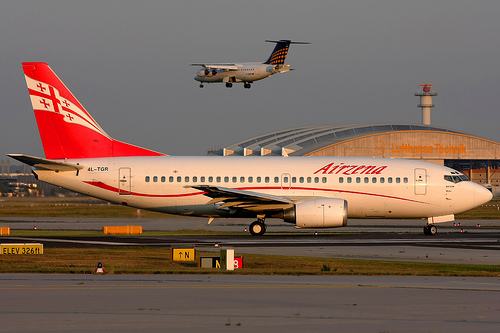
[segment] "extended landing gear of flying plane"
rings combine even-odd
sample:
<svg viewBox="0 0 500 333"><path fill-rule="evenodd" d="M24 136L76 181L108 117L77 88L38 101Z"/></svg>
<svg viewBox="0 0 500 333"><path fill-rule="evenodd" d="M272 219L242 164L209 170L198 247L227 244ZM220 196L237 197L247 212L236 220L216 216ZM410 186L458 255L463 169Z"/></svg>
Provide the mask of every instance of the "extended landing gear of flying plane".
<svg viewBox="0 0 500 333"><path fill-rule="evenodd" d="M234 85L230 82L226 82L226 87L228 88L230 88Z"/></svg>
<svg viewBox="0 0 500 333"><path fill-rule="evenodd" d="M437 227L433 224L429 224L425 226L423 230L425 235L435 235L437 232Z"/></svg>
<svg viewBox="0 0 500 333"><path fill-rule="evenodd" d="M251 84L249 83L245 83L244 86L245 89L250 89L251 88Z"/></svg>
<svg viewBox="0 0 500 333"><path fill-rule="evenodd" d="M202 84L200 84L199 87L202 88L205 86Z"/></svg>
<svg viewBox="0 0 500 333"><path fill-rule="evenodd" d="M255 235L259 236L264 234L266 231L267 227L263 219L259 219L256 221L252 222L249 228L250 233L255 236Z"/></svg>

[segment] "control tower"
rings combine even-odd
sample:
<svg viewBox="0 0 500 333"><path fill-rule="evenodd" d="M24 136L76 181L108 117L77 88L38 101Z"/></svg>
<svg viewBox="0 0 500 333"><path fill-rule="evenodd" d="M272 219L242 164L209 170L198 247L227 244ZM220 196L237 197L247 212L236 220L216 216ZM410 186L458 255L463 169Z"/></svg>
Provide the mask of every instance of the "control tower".
<svg viewBox="0 0 500 333"><path fill-rule="evenodd" d="M425 125L430 125L431 121L431 108L435 106L432 101L432 97L438 94L435 92L432 84L420 84L418 91L415 95L420 97L420 103L417 107L422 107L422 123Z"/></svg>

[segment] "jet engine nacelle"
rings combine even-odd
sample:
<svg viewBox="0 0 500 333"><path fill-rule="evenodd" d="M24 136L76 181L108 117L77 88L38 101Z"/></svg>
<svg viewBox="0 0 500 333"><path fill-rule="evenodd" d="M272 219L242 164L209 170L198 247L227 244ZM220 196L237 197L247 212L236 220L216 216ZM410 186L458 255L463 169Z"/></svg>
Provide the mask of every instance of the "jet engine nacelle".
<svg viewBox="0 0 500 333"><path fill-rule="evenodd" d="M341 227L347 225L347 201L342 199L328 198L318 198L297 203L291 208L285 210L283 216L285 222L295 223L297 228L322 228Z"/></svg>
<svg viewBox="0 0 500 333"><path fill-rule="evenodd" d="M217 70L215 69L209 70L211 69L202 69L198 71L197 75L200 77L211 77L217 74Z"/></svg>

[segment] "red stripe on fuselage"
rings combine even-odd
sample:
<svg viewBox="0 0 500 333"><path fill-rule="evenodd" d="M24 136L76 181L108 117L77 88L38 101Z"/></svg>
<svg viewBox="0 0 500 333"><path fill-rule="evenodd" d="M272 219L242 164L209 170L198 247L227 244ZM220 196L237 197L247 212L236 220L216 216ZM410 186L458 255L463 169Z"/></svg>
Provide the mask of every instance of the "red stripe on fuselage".
<svg viewBox="0 0 500 333"><path fill-rule="evenodd" d="M293 190L318 191L330 192L345 193L351 194L372 196L405 201L417 203L428 204L428 203L420 201L404 198L380 194L369 193L356 191L350 191L333 189L317 188L296 187L292 187L289 189L285 189L286 191ZM208 192L198 192L183 194L162 195L148 194L134 192L130 192L130 195L155 198L160 197L186 197L198 195L203 195ZM101 182L85 181L85 183L110 191L114 192L119 193L119 189ZM272 190L283 189L280 187L242 187L234 189L238 190Z"/></svg>

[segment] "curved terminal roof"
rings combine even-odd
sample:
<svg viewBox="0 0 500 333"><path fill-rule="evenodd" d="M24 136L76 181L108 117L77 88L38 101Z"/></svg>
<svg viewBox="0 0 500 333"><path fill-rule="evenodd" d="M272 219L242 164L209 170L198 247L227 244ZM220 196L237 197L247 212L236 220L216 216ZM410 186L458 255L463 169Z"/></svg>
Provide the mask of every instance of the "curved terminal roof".
<svg viewBox="0 0 500 333"><path fill-rule="evenodd" d="M228 156L232 155L247 156L262 156L269 155L271 156L292 155L302 156L326 146L363 136L394 132L423 131L444 132L462 134L468 135L462 132L441 127L429 125L405 123L389 123L375 124L337 124L304 126L281 130L257 136L235 143L219 150L209 152L210 155L219 155Z"/></svg>

